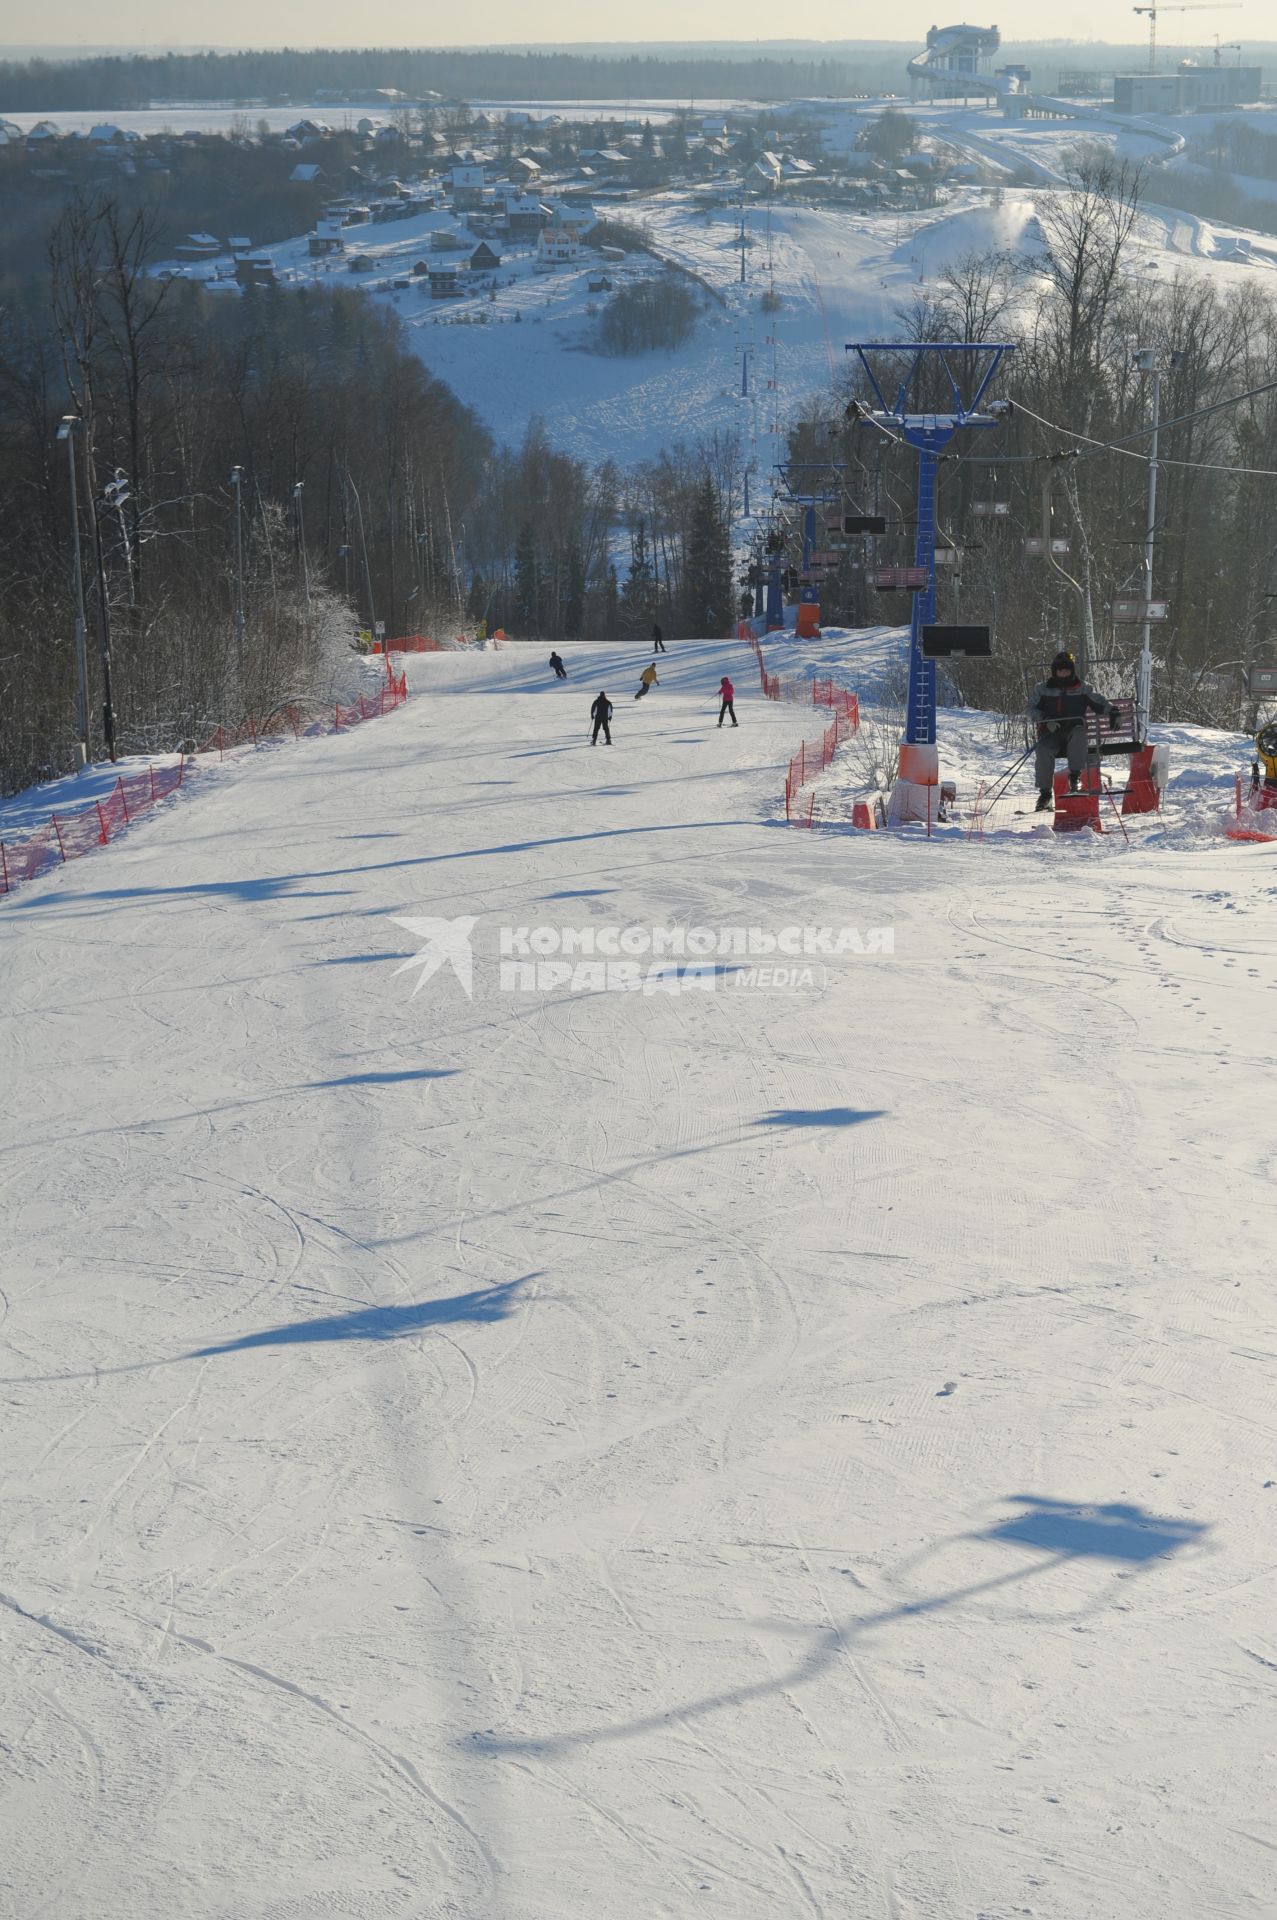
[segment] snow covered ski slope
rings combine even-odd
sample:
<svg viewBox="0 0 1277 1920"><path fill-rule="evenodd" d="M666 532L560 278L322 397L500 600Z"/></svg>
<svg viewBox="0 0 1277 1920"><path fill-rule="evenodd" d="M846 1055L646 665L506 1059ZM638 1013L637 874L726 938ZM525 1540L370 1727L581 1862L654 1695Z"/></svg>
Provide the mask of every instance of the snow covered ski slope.
<svg viewBox="0 0 1277 1920"><path fill-rule="evenodd" d="M673 644L649 699L631 700L645 653L575 648L559 686L539 650L410 659L408 705L353 734L244 754L106 849L20 891L0 909L3 1135L0 1141L0 1912L9 1920L969 1920L1180 1920L1273 1913L1277 1320L1272 1284L1275 859L1264 849L797 834L777 822L781 780L804 716L760 700L743 646ZM572 969L667 928L832 930L783 985L716 953L713 973L621 992ZM601 685L617 704L612 749L587 744L587 707ZM740 731L714 730L722 672L735 678Z"/></svg>

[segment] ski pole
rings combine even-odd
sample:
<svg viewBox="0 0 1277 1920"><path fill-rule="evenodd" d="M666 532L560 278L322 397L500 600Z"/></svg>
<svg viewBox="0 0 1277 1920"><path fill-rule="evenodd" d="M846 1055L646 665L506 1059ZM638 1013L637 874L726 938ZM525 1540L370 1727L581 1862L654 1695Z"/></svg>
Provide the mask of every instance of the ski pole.
<svg viewBox="0 0 1277 1920"><path fill-rule="evenodd" d="M986 802L986 809L990 809L1004 796L1016 774L1034 752L1036 743L1032 743L1020 757L1004 774L997 776L994 785L994 790Z"/></svg>

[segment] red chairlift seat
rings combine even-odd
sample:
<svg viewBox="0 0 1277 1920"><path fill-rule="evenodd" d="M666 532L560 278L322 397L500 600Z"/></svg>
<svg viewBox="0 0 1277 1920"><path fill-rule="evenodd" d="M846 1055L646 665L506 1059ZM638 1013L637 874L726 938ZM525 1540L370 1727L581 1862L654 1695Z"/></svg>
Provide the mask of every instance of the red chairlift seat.
<svg viewBox="0 0 1277 1920"><path fill-rule="evenodd" d="M870 583L876 591L884 592L897 591L918 592L925 591L928 584L928 569L924 566L910 565L873 568L870 574Z"/></svg>

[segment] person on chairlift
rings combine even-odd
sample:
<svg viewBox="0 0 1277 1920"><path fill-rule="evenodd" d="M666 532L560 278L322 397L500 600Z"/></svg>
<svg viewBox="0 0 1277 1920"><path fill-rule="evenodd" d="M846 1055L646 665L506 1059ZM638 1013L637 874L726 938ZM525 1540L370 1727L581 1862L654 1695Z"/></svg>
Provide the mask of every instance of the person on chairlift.
<svg viewBox="0 0 1277 1920"><path fill-rule="evenodd" d="M1070 793L1077 793L1088 750L1086 718L1088 711L1095 711L1114 723L1118 712L1110 701L1080 680L1072 653L1061 651L1053 658L1049 677L1037 685L1029 704L1029 716L1037 725L1035 773L1038 792L1037 811L1048 811L1054 806L1052 789L1055 761L1062 758L1067 761Z"/></svg>

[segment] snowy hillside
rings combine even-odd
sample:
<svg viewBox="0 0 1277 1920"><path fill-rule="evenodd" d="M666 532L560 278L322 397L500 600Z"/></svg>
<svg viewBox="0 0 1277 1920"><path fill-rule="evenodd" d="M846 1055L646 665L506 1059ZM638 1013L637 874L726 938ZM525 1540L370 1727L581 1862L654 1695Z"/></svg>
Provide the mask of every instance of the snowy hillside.
<svg viewBox="0 0 1277 1920"><path fill-rule="evenodd" d="M407 706L352 733L234 756L106 847L0 902L4 1012L0 1332L5 1560L0 1577L0 1912L27 1920L687 1920L1191 1919L1271 1910L1277 1319L1270 1262L1274 850L1161 831L1067 842L1041 830L942 840L786 830L778 808L785 764L810 718L762 699L744 646L675 642L653 695L635 704L639 652L573 648L560 686L536 649L410 659ZM807 663L877 687L891 666L889 636L827 640ZM702 929L694 973L646 975L656 931ZM944 718L970 770L998 763L977 715ZM1225 776L1242 743L1183 738L1207 783ZM614 746L589 745L586 712L600 685L615 699ZM1163 825L1213 817L1224 790L1198 784ZM735 678L740 730L715 729L720 674ZM800 964L775 962L806 928L830 933Z"/></svg>
<svg viewBox="0 0 1277 1920"><path fill-rule="evenodd" d="M361 231L360 248L375 262L372 272L358 278L306 260L304 241L270 250L282 269L301 277L360 287L401 314L410 345L502 441L518 441L533 417L543 418L553 443L581 458L630 464L653 457L671 440L736 430L765 472L779 452L776 432L812 394L829 388L851 339L895 336L898 311L963 255L1001 249L1033 256L1042 247L1033 192L1008 187L997 204L986 190L966 188L940 209L896 213L780 205L749 210L748 282L740 285L739 210L682 191L650 196L625 213L650 228L656 256L695 272L712 292L692 337L678 350L611 359L596 352L597 316L608 295L589 292L601 269L597 254L554 274L536 273L531 247L506 249L495 289L464 300L433 302L423 282L406 283L434 228L452 223L443 210ZM1223 286L1250 277L1267 287L1277 264L1277 240L1149 205L1130 243L1130 272L1209 271ZM649 257L639 254L607 274L618 285L658 270ZM761 301L773 286L780 305L769 315ZM749 391L742 395L742 354L750 360Z"/></svg>

